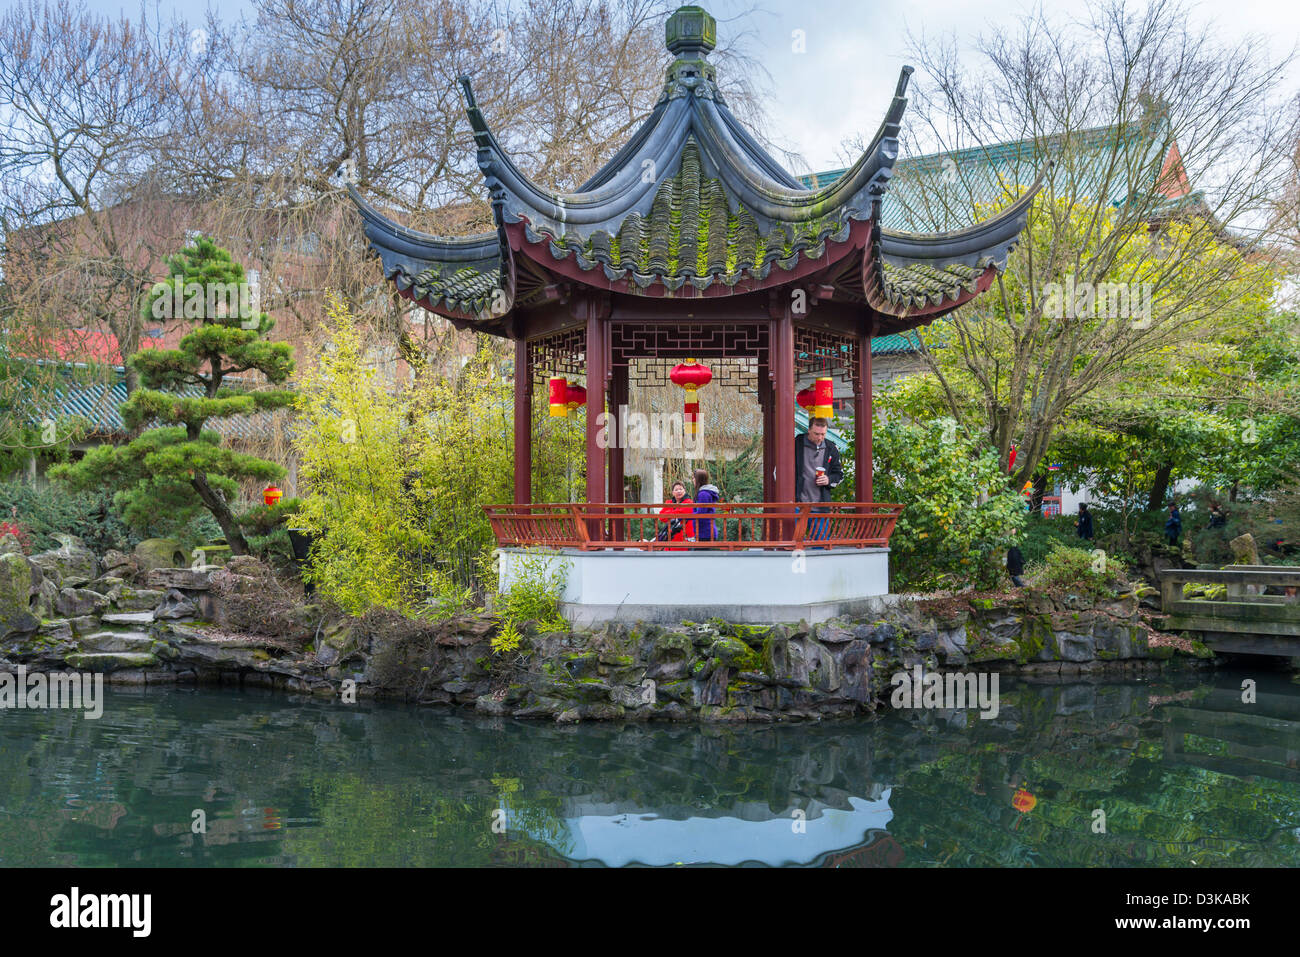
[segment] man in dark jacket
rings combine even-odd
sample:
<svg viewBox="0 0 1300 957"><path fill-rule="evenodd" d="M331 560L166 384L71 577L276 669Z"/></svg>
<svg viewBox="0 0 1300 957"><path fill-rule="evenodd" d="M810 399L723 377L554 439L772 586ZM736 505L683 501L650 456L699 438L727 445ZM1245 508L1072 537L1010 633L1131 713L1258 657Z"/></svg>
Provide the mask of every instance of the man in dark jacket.
<svg viewBox="0 0 1300 957"><path fill-rule="evenodd" d="M1093 519L1086 504L1080 504L1078 514L1078 518L1075 524L1079 538L1090 541L1093 537Z"/></svg>
<svg viewBox="0 0 1300 957"><path fill-rule="evenodd" d="M1018 546L1014 531L1010 537L1010 543L1007 551L1006 562L1007 571L1016 587L1024 587L1024 583L1021 577L1024 571L1024 562L1022 554Z"/></svg>
<svg viewBox="0 0 1300 957"><path fill-rule="evenodd" d="M1169 507L1169 514L1164 527L1170 547L1178 547L1181 536L1182 525L1180 513L1176 503L1171 503Z"/></svg>
<svg viewBox="0 0 1300 957"><path fill-rule="evenodd" d="M797 436L795 442L795 497L797 502L805 503L830 502L831 490L843 480L843 470L839 451L835 444L826 438L828 423L824 417L811 418L806 435ZM811 520L808 530L808 538L814 540L826 538L828 530L826 520ZM813 508L813 512L826 510Z"/></svg>

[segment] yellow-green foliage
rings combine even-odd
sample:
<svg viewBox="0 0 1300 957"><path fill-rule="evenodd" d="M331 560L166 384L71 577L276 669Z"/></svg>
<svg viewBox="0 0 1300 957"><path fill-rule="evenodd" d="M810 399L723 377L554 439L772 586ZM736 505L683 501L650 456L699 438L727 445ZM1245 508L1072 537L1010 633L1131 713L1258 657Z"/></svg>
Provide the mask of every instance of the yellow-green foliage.
<svg viewBox="0 0 1300 957"><path fill-rule="evenodd" d="M492 650L495 654L509 654L518 652L522 641L522 636L513 622L505 622L499 630L498 634L493 637L490 642Z"/></svg>
<svg viewBox="0 0 1300 957"><path fill-rule="evenodd" d="M420 457L421 431L407 423L407 402L403 396L390 394L365 360L361 338L352 318L331 298L330 317L334 327L331 348L323 354L317 367L300 375L295 446L300 457L299 482L304 494L296 521L317 536L308 573L323 594L354 614L375 606L412 611L418 600L416 554L429 540L418 519L418 498L405 485Z"/></svg>
<svg viewBox="0 0 1300 957"><path fill-rule="evenodd" d="M426 370L419 373L410 391L413 414L421 424L415 489L421 500L420 516L434 540L439 568L455 585L481 588L476 576L480 557L496 545L482 505L513 501L513 384L502 373L497 356L485 338L454 380Z"/></svg>
<svg viewBox="0 0 1300 957"><path fill-rule="evenodd" d="M503 623L503 627L511 627L524 621L535 621L542 629L566 629L567 625L560 612L559 602L566 585L568 568L567 559L552 560L543 550L522 553L517 557L516 572L510 590L497 595L492 610Z"/></svg>
<svg viewBox="0 0 1300 957"><path fill-rule="evenodd" d="M486 341L453 380L417 365L415 382L393 393L365 359L363 341L353 319L336 303L331 304L332 341L317 368L300 379L299 424L295 441L302 461L299 476L305 494L298 520L317 535L309 574L325 595L354 613L379 605L408 613L450 614L469 605L473 593L484 590L479 576L483 557L496 544L481 505L512 501L512 384L503 375Z"/></svg>

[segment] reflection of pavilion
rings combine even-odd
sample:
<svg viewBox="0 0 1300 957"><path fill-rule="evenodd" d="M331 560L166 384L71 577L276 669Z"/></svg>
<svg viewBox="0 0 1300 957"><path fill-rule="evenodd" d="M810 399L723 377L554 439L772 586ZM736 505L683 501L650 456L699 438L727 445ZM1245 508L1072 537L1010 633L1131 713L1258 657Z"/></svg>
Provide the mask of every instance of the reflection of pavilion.
<svg viewBox="0 0 1300 957"><path fill-rule="evenodd" d="M577 862L596 862L610 866L634 864L662 866L702 864L731 865L754 863L775 866L826 863L860 857L865 848L877 846L893 814L889 806L890 789L872 784L866 797L848 797L847 808L831 807L817 800L776 813L765 803L743 802L704 817L694 808L659 808L655 814L625 805L571 801L563 819L567 834L558 839L530 833L531 837L545 841L567 859ZM901 855L881 854L882 862Z"/></svg>
<svg viewBox="0 0 1300 957"><path fill-rule="evenodd" d="M667 19L667 47L674 54L659 101L644 123L606 165L574 193L559 193L530 181L506 154L464 80L468 109L497 229L479 236L450 240L416 232L387 219L352 189L371 245L401 295L460 326L515 341L514 504L492 507L493 530L507 553L500 565L503 589L520 573L510 547L539 545L561 550L569 571L564 608L576 620L729 616L733 621L815 620L848 611L888 592L888 542L899 507L872 502L871 339L923 326L987 291L999 275L1027 220L1038 183L1002 212L967 229L933 235L882 228L882 208L898 151L910 69L905 67L884 121L857 163L830 184L809 190L768 155L728 110L709 57L716 43L716 22L702 8L687 5ZM762 503L727 502L721 538L663 555L650 507L625 503L625 450L604 431L606 407L617 417L628 402L630 373L641 360L678 361L697 358L728 364L744 358L763 421ZM852 385L855 501L832 506L810 531L808 511L796 515L796 384L814 372ZM586 505L534 503L531 484L533 388L547 377L586 377ZM816 537L801 575L791 575L789 551ZM687 594L691 582L707 582L707 588Z"/></svg>

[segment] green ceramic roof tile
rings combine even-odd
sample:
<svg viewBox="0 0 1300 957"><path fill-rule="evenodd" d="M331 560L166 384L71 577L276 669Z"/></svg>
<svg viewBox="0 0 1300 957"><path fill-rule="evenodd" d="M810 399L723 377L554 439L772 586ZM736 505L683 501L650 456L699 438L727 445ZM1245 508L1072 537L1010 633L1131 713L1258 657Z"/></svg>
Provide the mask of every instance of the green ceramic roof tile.
<svg viewBox="0 0 1300 957"><path fill-rule="evenodd" d="M54 389L48 403L31 414L31 424L35 425L45 418L55 419L78 416L86 420L91 436L120 437L129 434L118 409L128 397L123 367L114 367L110 382L79 381L70 374L66 382ZM204 426L229 438L249 439L266 434L271 427L271 412L258 412L253 414L210 418ZM191 385L171 392L184 397L197 398L206 394L200 386ZM238 383L238 379L226 379L227 383ZM159 423L153 423L148 427L156 427Z"/></svg>
<svg viewBox="0 0 1300 957"><path fill-rule="evenodd" d="M920 345L914 332L873 337L871 341L872 355L881 356L895 354L904 354L919 351Z"/></svg>
<svg viewBox="0 0 1300 957"><path fill-rule="evenodd" d="M911 307L941 304L945 301L955 299L963 292L973 292L983 268L967 266L957 263L938 268L927 263L915 262L904 265L895 265L887 261L882 264L886 296L897 305Z"/></svg>
<svg viewBox="0 0 1300 957"><path fill-rule="evenodd" d="M753 215L742 207L732 205L720 180L704 176L699 147L694 138L688 138L683 148L677 173L662 180L646 217L634 212L624 218L613 236L602 230L594 231L584 243L574 234L557 237L544 228L528 232L531 241L549 240L557 259L573 255L584 269L606 266L605 273L612 280L629 278L642 288L657 280L674 290L689 281L701 289L719 281L732 287L748 274L764 278L773 266L787 270L795 268L802 257L817 258L823 254L827 238L842 237L846 223L842 215L831 214L784 229L779 227L761 234Z"/></svg>
<svg viewBox="0 0 1300 957"><path fill-rule="evenodd" d="M471 267L464 267L441 275L433 268L427 269L415 279L412 289L416 300L427 299L434 303L444 302L448 308L459 311L477 313L490 309L493 294L501 285L500 268L492 268L484 270Z"/></svg>

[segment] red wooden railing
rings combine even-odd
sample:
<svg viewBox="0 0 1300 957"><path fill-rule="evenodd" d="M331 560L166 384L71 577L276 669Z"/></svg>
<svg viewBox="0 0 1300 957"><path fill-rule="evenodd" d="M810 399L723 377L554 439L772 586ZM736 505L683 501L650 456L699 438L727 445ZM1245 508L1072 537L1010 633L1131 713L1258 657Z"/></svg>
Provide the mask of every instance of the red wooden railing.
<svg viewBox="0 0 1300 957"><path fill-rule="evenodd" d="M728 551L754 549L789 550L806 547L886 547L903 505L875 503L815 503L810 506L785 503L725 503L708 504L713 514L658 515L661 505L600 503L501 505L483 505L500 546L542 546L559 548L664 550L711 549ZM695 541L658 541L655 534L673 518L692 522ZM701 519L712 519L714 540L699 541Z"/></svg>

